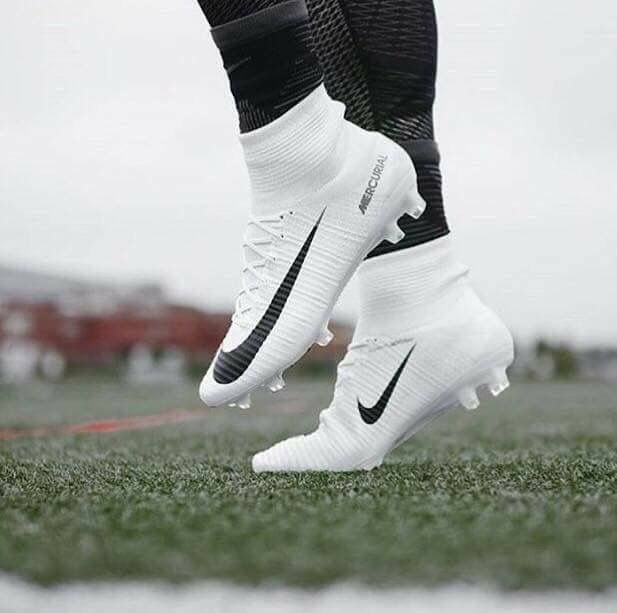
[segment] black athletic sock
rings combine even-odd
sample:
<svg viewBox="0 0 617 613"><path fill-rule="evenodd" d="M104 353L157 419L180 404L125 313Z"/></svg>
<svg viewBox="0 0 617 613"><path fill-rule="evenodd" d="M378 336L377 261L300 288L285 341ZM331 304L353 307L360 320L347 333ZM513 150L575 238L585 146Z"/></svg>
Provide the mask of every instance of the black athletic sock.
<svg viewBox="0 0 617 613"><path fill-rule="evenodd" d="M284 2L287 0L197 0L204 13L209 24L213 28L242 18Z"/></svg>
<svg viewBox="0 0 617 613"><path fill-rule="evenodd" d="M357 52L356 46L340 0L306 0L316 53L323 69L325 85L331 97L346 104L346 119L367 130L374 130L375 126L366 72L361 59Z"/></svg>
<svg viewBox="0 0 617 613"><path fill-rule="evenodd" d="M384 242L368 255L371 257L425 243L448 234L449 230L443 207L442 186L439 151L434 140L433 111L437 65L437 26L433 0L345 0L346 14L366 71L374 116L377 129L403 146L412 158L418 177L419 191L427 203L427 210L419 221L405 215L398 223L406 237L396 245Z"/></svg>
<svg viewBox="0 0 617 613"><path fill-rule="evenodd" d="M322 71L313 49L307 9L303 0L234 0L230 2L221 0L198 0L212 28L212 35L220 51L237 107L241 132L246 132L264 126L283 114L308 95L322 82Z"/></svg>
<svg viewBox="0 0 617 613"><path fill-rule="evenodd" d="M433 0L307 0L312 25L316 33L315 39L316 49L323 66L326 86L333 97L340 99L348 106L347 118L362 127L378 130L404 147L412 158L417 172L419 189L428 206L422 218L417 221L406 215L398 221L406 237L396 245L384 241L368 257L419 245L449 233L443 207L439 150L434 142L433 113L437 59L437 29ZM345 15L347 24L341 24L340 13ZM360 63L362 70L355 68Z"/></svg>
<svg viewBox="0 0 617 613"><path fill-rule="evenodd" d="M433 0L344 0L346 14L361 58L365 66L371 95L372 107L379 130L397 142L405 142L412 139L433 139L433 125L432 110L435 97L435 82L437 66L437 28Z"/></svg>

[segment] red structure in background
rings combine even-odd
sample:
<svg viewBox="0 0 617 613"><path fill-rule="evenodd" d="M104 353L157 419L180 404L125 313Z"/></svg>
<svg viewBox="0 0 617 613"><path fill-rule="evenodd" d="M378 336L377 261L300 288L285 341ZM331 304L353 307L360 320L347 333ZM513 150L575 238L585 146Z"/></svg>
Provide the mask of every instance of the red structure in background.
<svg viewBox="0 0 617 613"><path fill-rule="evenodd" d="M14 303L0 307L0 341L13 335L9 332L16 324L21 327L20 337L25 338L42 348L55 350L70 363L99 363L127 355L134 346L144 345L153 350L173 348L182 350L189 358L201 361L213 354L224 335L229 323L229 315L209 314L191 307L171 305L162 305L151 309L123 308L106 314L66 313L56 304L22 304Z"/></svg>
<svg viewBox="0 0 617 613"><path fill-rule="evenodd" d="M54 304L25 304L13 303L0 306L0 343L14 335L11 331L16 325L21 328L19 336L35 344L42 349L56 351L70 364L97 364L124 357L136 346L145 346L154 351L172 348L180 350L192 361L205 362L214 354L224 336L230 321L229 314L208 313L192 307L176 305L162 305L151 308L123 307L108 313L97 314L64 312L62 308ZM349 336L347 328L335 326L335 341L325 348L317 348L310 354L317 359L327 359L341 354L348 341Z"/></svg>
<svg viewBox="0 0 617 613"><path fill-rule="evenodd" d="M204 366L216 351L229 325L230 314L209 313L194 307L171 303L157 284L124 284L93 282L56 275L0 266L0 383L8 366L10 379L39 370L62 373L65 365L99 365L141 356L148 363L147 356L170 355L186 364L197 364ZM335 340L326 348L318 348L308 354L314 360L332 359L341 356L349 340L349 330L341 326L334 326Z"/></svg>

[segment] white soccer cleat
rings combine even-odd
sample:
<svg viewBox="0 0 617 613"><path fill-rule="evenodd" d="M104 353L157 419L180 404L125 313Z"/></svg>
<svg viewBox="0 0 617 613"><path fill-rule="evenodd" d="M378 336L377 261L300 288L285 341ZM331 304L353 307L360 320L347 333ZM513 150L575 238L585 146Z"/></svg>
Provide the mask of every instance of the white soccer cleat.
<svg viewBox="0 0 617 613"><path fill-rule="evenodd" d="M341 366L332 403L321 415L319 427L311 434L288 439L253 457L252 467L257 472L302 471L337 471L368 470L380 465L386 455L448 409L461 405L470 410L478 408L479 402L476 389L486 387L494 394L501 393L508 385L506 370L513 360L513 344L511 335L499 318L478 299L471 289L467 288L450 301L441 305L441 311L430 325L422 325L412 330L407 338L374 338L352 344Z"/></svg>
<svg viewBox="0 0 617 613"><path fill-rule="evenodd" d="M369 251L386 237L400 238L402 233L392 233L398 218L405 212L419 216L425 206L418 193L413 165L404 150L381 134L364 131L343 119L344 107L329 98L322 86L283 116L264 127L240 136L251 180L254 215L249 222L244 244L245 256L242 284L231 326L200 386L200 397L210 406L233 402L260 386L267 385L294 363L316 342L326 345L332 338L325 327L335 302L349 279Z"/></svg>

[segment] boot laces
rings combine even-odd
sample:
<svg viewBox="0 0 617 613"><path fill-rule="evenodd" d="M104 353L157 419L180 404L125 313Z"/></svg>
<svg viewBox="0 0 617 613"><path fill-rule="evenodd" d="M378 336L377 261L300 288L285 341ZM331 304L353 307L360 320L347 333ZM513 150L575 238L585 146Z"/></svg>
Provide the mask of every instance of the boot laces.
<svg viewBox="0 0 617 613"><path fill-rule="evenodd" d="M257 306L265 306L265 302L259 292L260 288L273 280L266 273L267 265L276 259L272 252L272 246L275 238L279 236L279 228L282 216L278 215L259 217L250 217L243 242L245 265L242 271L242 287L236 301L235 310L232 320L238 323L252 323L251 313Z"/></svg>

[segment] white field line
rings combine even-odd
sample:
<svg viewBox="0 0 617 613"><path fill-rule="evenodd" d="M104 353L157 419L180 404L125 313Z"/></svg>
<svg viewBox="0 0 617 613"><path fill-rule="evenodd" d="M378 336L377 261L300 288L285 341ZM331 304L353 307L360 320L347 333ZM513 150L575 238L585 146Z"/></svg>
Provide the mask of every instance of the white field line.
<svg viewBox="0 0 617 613"><path fill-rule="evenodd" d="M350 584L342 584L319 591L311 591L281 587L248 588L213 582L196 583L177 587L153 583L92 583L72 584L50 588L42 588L5 575L0 575L0 612L5 613L141 613L262 613L307 613L316 612L355 613L396 612L441 613L452 611L459 613L481 613L485 612L518 613L615 613L617 609L617 591L601 594L588 594L576 592L522 593L503 593L477 587L453 586L434 590L422 589L403 589L377 590Z"/></svg>

